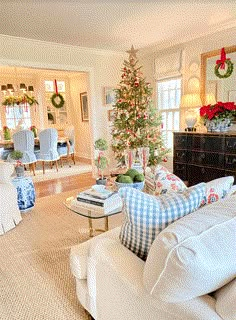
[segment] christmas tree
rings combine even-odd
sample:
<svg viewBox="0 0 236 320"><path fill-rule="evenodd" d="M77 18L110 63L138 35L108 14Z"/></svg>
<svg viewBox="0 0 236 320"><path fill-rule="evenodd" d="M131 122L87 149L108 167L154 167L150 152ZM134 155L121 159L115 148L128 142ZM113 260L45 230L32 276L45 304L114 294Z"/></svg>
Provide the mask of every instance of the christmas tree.
<svg viewBox="0 0 236 320"><path fill-rule="evenodd" d="M124 164L124 153L126 149L134 149L142 147L149 147L149 151L150 155L149 160L149 165L155 165L164 160L166 160L166 155L168 151L164 146L163 140L161 134L161 119L152 103L152 89L149 83L146 82L141 71L141 66L138 66L138 62L136 56L137 49L135 51L132 45L131 50L127 51L129 54L129 61L124 61L122 71L121 80L118 87L116 90L116 103L113 107L115 112L115 119L113 123L112 132L113 139L112 144L112 149L115 153L116 158L120 164Z"/></svg>

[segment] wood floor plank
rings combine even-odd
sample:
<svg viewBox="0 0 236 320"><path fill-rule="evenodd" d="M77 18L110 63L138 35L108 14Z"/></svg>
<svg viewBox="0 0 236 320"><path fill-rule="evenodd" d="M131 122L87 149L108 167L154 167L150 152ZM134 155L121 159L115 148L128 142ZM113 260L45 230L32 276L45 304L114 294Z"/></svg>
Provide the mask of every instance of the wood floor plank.
<svg viewBox="0 0 236 320"><path fill-rule="evenodd" d="M56 194L81 188L89 187L94 184L95 184L95 180L92 176L92 173L84 173L78 175L65 177L52 180L45 181L39 182L34 183L37 198L45 197L46 196Z"/></svg>

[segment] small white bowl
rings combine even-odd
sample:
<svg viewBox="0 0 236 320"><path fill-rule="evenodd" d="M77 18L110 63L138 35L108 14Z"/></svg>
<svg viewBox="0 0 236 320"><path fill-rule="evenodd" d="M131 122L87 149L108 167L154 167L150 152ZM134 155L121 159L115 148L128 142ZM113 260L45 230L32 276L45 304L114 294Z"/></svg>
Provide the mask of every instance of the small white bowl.
<svg viewBox="0 0 236 320"><path fill-rule="evenodd" d="M98 184L94 185L93 184L92 189L95 191L100 192L104 192L105 191L105 187L107 186L103 185L96 185Z"/></svg>

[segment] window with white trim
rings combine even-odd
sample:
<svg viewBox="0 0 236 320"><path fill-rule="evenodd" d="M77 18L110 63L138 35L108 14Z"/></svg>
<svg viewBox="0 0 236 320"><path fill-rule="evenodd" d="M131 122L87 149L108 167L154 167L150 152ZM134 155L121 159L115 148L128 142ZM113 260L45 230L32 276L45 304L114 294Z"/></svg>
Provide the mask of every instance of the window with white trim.
<svg viewBox="0 0 236 320"><path fill-rule="evenodd" d="M15 129L20 122L23 122L23 124L26 128L30 128L31 124L30 106L28 105L27 107L18 105L14 105L13 107L6 107L5 118L6 116L6 126L12 129Z"/></svg>
<svg viewBox="0 0 236 320"><path fill-rule="evenodd" d="M157 106L158 110L162 117L162 122L163 126L162 131L165 141L166 147L173 149L173 130L179 130L180 124L180 110L181 88L181 77L171 78L173 79L163 80L157 81Z"/></svg>

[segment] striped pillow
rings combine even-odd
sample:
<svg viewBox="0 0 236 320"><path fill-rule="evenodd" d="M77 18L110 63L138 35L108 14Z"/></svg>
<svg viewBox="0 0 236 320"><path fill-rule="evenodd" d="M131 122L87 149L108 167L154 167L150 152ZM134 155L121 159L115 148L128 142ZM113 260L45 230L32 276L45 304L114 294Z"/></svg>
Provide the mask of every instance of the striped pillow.
<svg viewBox="0 0 236 320"><path fill-rule="evenodd" d="M160 232L170 224L176 220L196 210L201 204L205 195L206 189L206 183L201 183L186 190L182 193L171 192L157 197L146 194L134 188L123 188L119 189L119 193L124 202L124 221L121 227L120 236L121 243L133 252L139 257L144 260L146 260L148 252L152 243Z"/></svg>

